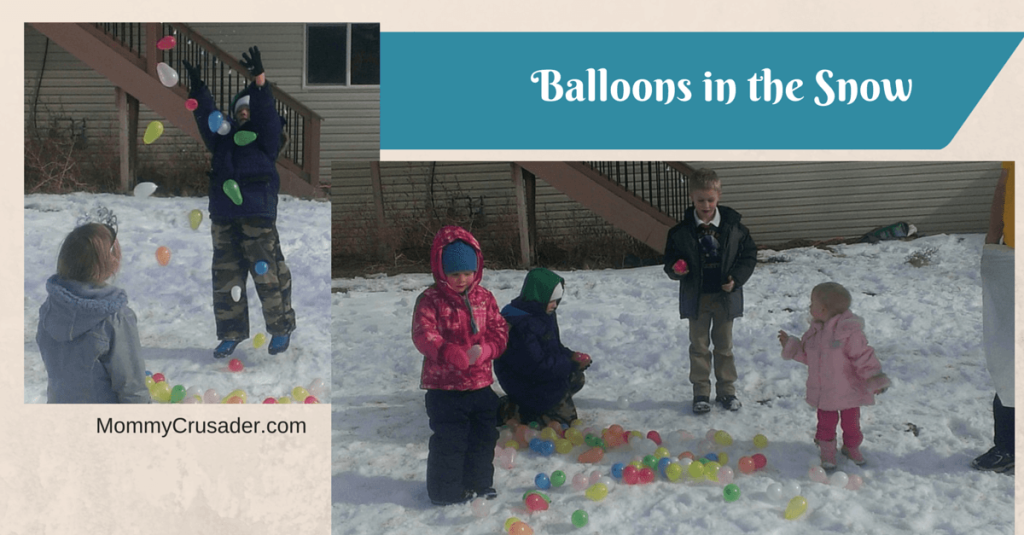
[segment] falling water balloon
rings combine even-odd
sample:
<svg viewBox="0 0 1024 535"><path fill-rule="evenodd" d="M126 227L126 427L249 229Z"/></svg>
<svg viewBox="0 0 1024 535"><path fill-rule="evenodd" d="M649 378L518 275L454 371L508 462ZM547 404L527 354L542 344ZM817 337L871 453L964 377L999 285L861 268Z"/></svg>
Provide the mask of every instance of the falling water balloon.
<svg viewBox="0 0 1024 535"><path fill-rule="evenodd" d="M175 70L164 62L160 62L157 66L157 72L160 82L167 87L173 87L179 83L179 75Z"/></svg>
<svg viewBox="0 0 1024 535"><path fill-rule="evenodd" d="M231 294L232 298L235 302L239 301L239 300L241 296L241 288L238 286L234 286L231 290Z"/></svg>
<svg viewBox="0 0 1024 535"><path fill-rule="evenodd" d="M238 183L232 179L228 179L223 184L222 188L224 192L232 201L236 205L241 205L243 201Z"/></svg>
<svg viewBox="0 0 1024 535"><path fill-rule="evenodd" d="M164 131L164 127L160 121L151 121L148 125L145 131L143 139L144 143L148 145L152 143L161 136Z"/></svg>
<svg viewBox="0 0 1024 535"><path fill-rule="evenodd" d="M137 184L133 190L133 195L136 197L144 198L148 197L154 193L157 189L157 185L151 182L142 182Z"/></svg>
<svg viewBox="0 0 1024 535"><path fill-rule="evenodd" d="M158 41L156 46L160 50L168 50L173 49L176 45L176 40L174 36L165 36Z"/></svg>

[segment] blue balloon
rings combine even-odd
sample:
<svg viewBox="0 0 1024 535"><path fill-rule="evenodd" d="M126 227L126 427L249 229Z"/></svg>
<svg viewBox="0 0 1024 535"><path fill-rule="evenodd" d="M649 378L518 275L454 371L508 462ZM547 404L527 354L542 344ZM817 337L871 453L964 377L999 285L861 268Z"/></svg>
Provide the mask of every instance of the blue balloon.
<svg viewBox="0 0 1024 535"><path fill-rule="evenodd" d="M668 457L663 457L658 462L658 468L659 472L662 476L667 477L665 471L666 467L672 462L672 459Z"/></svg>
<svg viewBox="0 0 1024 535"><path fill-rule="evenodd" d="M543 473L538 473L535 478L535 484L538 488L543 490L551 488L551 484L549 476Z"/></svg>
<svg viewBox="0 0 1024 535"><path fill-rule="evenodd" d="M624 467L624 463L614 463L611 468L611 475L617 479L621 479Z"/></svg>
<svg viewBox="0 0 1024 535"><path fill-rule="evenodd" d="M268 270L268 265L266 261L260 260L255 265L255 272L259 275L265 274Z"/></svg>
<svg viewBox="0 0 1024 535"><path fill-rule="evenodd" d="M224 120L223 115L218 111L214 111L209 115L208 120L208 126L211 132L217 132Z"/></svg>
<svg viewBox="0 0 1024 535"><path fill-rule="evenodd" d="M552 455L555 451L555 446L553 441L542 441L540 453L546 456Z"/></svg>
<svg viewBox="0 0 1024 535"><path fill-rule="evenodd" d="M717 462L718 460L718 455L714 453L709 453L705 455L705 458L711 461Z"/></svg>
<svg viewBox="0 0 1024 535"><path fill-rule="evenodd" d="M543 440L539 438L532 438L529 443L529 447L531 450L539 453L541 450L541 444Z"/></svg>

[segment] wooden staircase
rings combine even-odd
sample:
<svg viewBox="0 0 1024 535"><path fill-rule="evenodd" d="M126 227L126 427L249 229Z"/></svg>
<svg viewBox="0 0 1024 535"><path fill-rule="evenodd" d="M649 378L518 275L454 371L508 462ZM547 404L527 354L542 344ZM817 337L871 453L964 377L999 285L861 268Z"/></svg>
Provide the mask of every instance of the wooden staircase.
<svg viewBox="0 0 1024 535"><path fill-rule="evenodd" d="M683 162L514 162L519 166L591 210L615 226L659 252L664 252L668 230L680 220L690 203L685 181L695 171Z"/></svg>
<svg viewBox="0 0 1024 535"><path fill-rule="evenodd" d="M247 85L248 71L230 54L220 49L182 23L31 23L32 27L113 83L117 87L147 106L175 126L201 142L201 136L191 112L185 108L188 92L188 79L181 61L186 60L203 68L203 76L219 110L226 110L233 95ZM275 86L274 91L278 111L286 120L285 131L289 139L277 161L282 193L308 198L325 195L319 183L319 163L321 117ZM179 83L169 89L159 81L156 65L165 62L179 73ZM178 43L171 50L160 50L156 43L166 35L173 35ZM123 120L122 125L128 124L128 145L137 144L137 125ZM122 151L122 160L132 160L136 150L129 146ZM127 191L133 179L129 175L121 180ZM123 175L128 173L129 165L122 165Z"/></svg>

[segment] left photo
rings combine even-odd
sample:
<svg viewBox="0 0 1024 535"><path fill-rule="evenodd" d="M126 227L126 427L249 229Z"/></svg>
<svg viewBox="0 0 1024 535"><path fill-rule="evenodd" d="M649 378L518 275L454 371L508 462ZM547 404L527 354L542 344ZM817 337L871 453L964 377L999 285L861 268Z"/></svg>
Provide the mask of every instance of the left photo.
<svg viewBox="0 0 1024 535"><path fill-rule="evenodd" d="M330 206L327 200L331 162L377 152L377 125L367 123L355 142L337 141L337 133L326 126L330 117L357 115L379 101L379 82L352 85L351 24L306 24L32 23L25 25L25 276L24 343L25 403L317 403L330 401Z"/></svg>

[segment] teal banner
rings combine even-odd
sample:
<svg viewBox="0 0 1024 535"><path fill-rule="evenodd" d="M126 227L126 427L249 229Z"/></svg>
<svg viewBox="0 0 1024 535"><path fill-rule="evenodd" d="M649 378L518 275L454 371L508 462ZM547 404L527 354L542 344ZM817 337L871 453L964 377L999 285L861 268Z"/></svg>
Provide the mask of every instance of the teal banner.
<svg viewBox="0 0 1024 535"><path fill-rule="evenodd" d="M619 150L724 149L942 149L951 141L1021 41L1022 33L425 33L383 32L381 39L381 150L511 149Z"/></svg>

